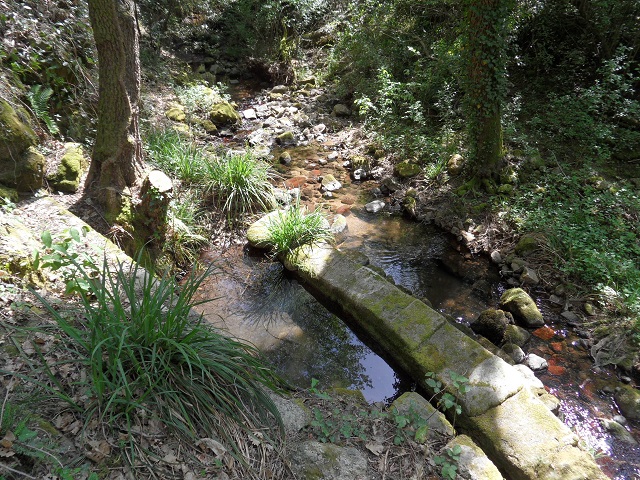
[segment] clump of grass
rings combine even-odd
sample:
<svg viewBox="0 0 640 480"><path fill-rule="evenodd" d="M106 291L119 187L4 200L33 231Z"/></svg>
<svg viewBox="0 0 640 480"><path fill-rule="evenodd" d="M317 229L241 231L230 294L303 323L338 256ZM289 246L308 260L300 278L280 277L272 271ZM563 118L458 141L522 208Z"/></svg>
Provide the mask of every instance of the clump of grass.
<svg viewBox="0 0 640 480"><path fill-rule="evenodd" d="M197 189L181 191L179 196L170 203L169 231L163 247L164 251L170 253L176 265L183 267L189 267L198 261L199 252L207 243L205 226L207 215L200 203L200 193Z"/></svg>
<svg viewBox="0 0 640 480"><path fill-rule="evenodd" d="M169 175L187 183L200 183L205 176L207 159L205 155L192 141L172 128L151 130L145 137L145 147L149 155L152 164Z"/></svg>
<svg viewBox="0 0 640 480"><path fill-rule="evenodd" d="M273 177L271 166L267 163L255 157L252 151L248 150L242 154L229 154L215 159L207 164L207 171L206 190L211 196L217 208L221 209L225 213L229 226L237 226L243 219L247 215L263 211L269 211L275 208L277 204L273 187L270 181Z"/></svg>
<svg viewBox="0 0 640 480"><path fill-rule="evenodd" d="M130 455L143 450L137 433L148 419L158 418L170 432L192 444L199 439L210 437L227 446L237 459L242 460L239 432L263 431L262 435L270 439L268 427L281 423L277 409L266 393L267 388L275 388L279 380L262 362L257 350L249 345L222 335L204 322L202 316L193 318L191 308L200 303L192 299L208 272L189 277L179 289L171 277L158 278L135 266L130 267L120 264L112 271L105 262L100 279L91 279L79 264L78 271L93 287L93 298L81 297L85 320L81 324L70 321L46 300L38 295L68 340L66 344L78 366L87 370L87 380L76 388L87 391L88 405L76 403L76 392L67 390L45 365L43 369L50 374L53 392L84 414L86 423L97 417L108 426L128 434Z"/></svg>
<svg viewBox="0 0 640 480"><path fill-rule="evenodd" d="M273 220L269 223L268 232L273 254L277 255L289 253L296 248L308 244L312 245L325 242L329 243L333 241L333 235L324 214L319 211L307 213L305 208L298 203L289 206L286 210L279 211Z"/></svg>

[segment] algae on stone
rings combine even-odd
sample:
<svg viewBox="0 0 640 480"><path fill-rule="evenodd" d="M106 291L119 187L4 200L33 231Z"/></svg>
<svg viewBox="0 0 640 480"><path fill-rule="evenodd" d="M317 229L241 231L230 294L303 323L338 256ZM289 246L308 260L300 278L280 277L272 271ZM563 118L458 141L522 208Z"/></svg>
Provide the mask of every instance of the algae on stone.
<svg viewBox="0 0 640 480"><path fill-rule="evenodd" d="M527 327L538 327L544 325L543 317L532 298L526 292L520 288L512 288L504 292L500 299L500 305L502 309L511 312L516 320L523 322Z"/></svg>
<svg viewBox="0 0 640 480"><path fill-rule="evenodd" d="M228 102L222 102L212 106L209 112L209 119L218 127L233 124L241 123L241 116L233 106Z"/></svg>
<svg viewBox="0 0 640 480"><path fill-rule="evenodd" d="M82 146L76 143L67 143L65 146L65 152L58 167L56 172L48 178L49 181L54 188L59 191L72 193L77 191L79 187L81 177L88 165L87 161L84 157Z"/></svg>

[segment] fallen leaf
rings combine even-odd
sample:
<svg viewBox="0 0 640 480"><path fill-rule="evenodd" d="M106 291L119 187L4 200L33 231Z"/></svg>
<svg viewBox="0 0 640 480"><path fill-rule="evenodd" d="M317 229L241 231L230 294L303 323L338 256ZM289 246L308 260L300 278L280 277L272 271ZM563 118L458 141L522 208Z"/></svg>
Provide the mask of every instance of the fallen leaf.
<svg viewBox="0 0 640 480"><path fill-rule="evenodd" d="M0 448L0 458L6 458L11 457L15 455L15 451L4 448Z"/></svg>
<svg viewBox="0 0 640 480"><path fill-rule="evenodd" d="M209 438L203 438L196 442L196 446L199 447L203 446L211 450L216 456L220 456L225 454L227 450L221 443L213 439Z"/></svg>
<svg viewBox="0 0 640 480"><path fill-rule="evenodd" d="M14 433L9 431L5 435L0 442L0 446L1 446L8 449L12 448L13 444L13 443L16 439L16 437Z"/></svg>
<svg viewBox="0 0 640 480"><path fill-rule="evenodd" d="M372 453L377 456L378 456L383 453L385 449L384 445L377 443L370 443L372 442L365 444L365 447Z"/></svg>

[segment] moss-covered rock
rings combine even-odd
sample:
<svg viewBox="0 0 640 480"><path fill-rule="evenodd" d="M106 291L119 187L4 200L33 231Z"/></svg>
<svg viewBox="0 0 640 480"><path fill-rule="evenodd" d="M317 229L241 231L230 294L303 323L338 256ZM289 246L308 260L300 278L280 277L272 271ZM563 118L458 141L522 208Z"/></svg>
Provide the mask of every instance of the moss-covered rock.
<svg viewBox="0 0 640 480"><path fill-rule="evenodd" d="M408 178L416 176L422 172L422 168L418 165L414 163L407 161L396 164L395 169L395 174L401 178Z"/></svg>
<svg viewBox="0 0 640 480"><path fill-rule="evenodd" d="M176 106L170 108L165 112L165 116L169 119L176 122L184 122L186 118L186 114L183 108Z"/></svg>
<svg viewBox="0 0 640 480"><path fill-rule="evenodd" d="M8 160L0 161L0 183L14 188L19 192L33 192L41 188L43 184L45 164L45 157L33 147L28 147L28 149L19 156Z"/></svg>
<svg viewBox="0 0 640 480"><path fill-rule="evenodd" d="M290 145L294 145L296 142L296 138L293 132L291 131L285 131L276 137L276 142L280 145L286 146Z"/></svg>
<svg viewBox="0 0 640 480"><path fill-rule="evenodd" d="M58 191L73 193L77 191L79 187L80 180L88 165L88 161L84 157L82 146L76 143L67 143L65 146L65 151L56 172L48 178L49 183Z"/></svg>
<svg viewBox="0 0 640 480"><path fill-rule="evenodd" d="M241 123L241 117L238 111L228 102L221 102L212 106L209 112L209 118L217 127Z"/></svg>
<svg viewBox="0 0 640 480"><path fill-rule="evenodd" d="M9 201L14 203L18 201L19 198L17 190L13 188L5 187L1 185L0 186L0 199L8 200Z"/></svg>
<svg viewBox="0 0 640 480"><path fill-rule="evenodd" d="M531 334L525 329L516 325L508 325L505 330L503 339L505 343L510 343L516 345L520 347L524 346L529 340L531 338Z"/></svg>
<svg viewBox="0 0 640 480"><path fill-rule="evenodd" d="M504 292L500 300L500 307L504 310L508 311L512 313L516 321L520 321L529 327L538 327L544 325L544 320L542 315L532 298L523 290L519 288L513 288Z"/></svg>
<svg viewBox="0 0 640 480"><path fill-rule="evenodd" d="M476 321L470 325L474 332L485 337L495 345L499 345L502 343L507 326L511 323L510 314L506 313L502 310L491 309L487 309L480 314Z"/></svg>
<svg viewBox="0 0 640 480"><path fill-rule="evenodd" d="M459 435L450 441L446 446L447 449L454 449L459 452L457 463L458 469L458 476L455 478L461 478L483 480L503 480L503 477L493 462L490 460L482 449L476 445L470 437L466 435Z"/></svg>
<svg viewBox="0 0 640 480"><path fill-rule="evenodd" d="M640 420L640 391L628 385L622 385L615 393L614 397L622 413L626 418L634 420Z"/></svg>
<svg viewBox="0 0 640 480"><path fill-rule="evenodd" d="M524 257L532 253L540 248L539 239L532 235L523 235L515 246L515 254Z"/></svg>
<svg viewBox="0 0 640 480"><path fill-rule="evenodd" d="M0 170L4 170L2 165L4 161L10 161L21 156L30 146L35 146L37 142L37 138L34 131L28 124L28 119L21 119L13 108L6 101L0 100Z"/></svg>

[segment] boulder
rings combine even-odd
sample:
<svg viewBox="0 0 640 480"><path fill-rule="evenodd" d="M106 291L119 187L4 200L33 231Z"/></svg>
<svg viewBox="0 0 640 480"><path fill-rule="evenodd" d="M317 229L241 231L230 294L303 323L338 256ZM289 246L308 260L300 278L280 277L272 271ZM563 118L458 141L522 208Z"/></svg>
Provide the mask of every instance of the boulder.
<svg viewBox="0 0 640 480"><path fill-rule="evenodd" d="M327 191L332 192L338 190L342 187L342 183L337 180L332 174L328 174L323 177L321 183L323 191Z"/></svg>
<svg viewBox="0 0 640 480"><path fill-rule="evenodd" d="M507 325L511 323L510 314L505 313L503 310L487 309L481 313L476 321L471 324L471 327L474 332L485 337L496 345L500 345L503 340Z"/></svg>
<svg viewBox="0 0 640 480"><path fill-rule="evenodd" d="M508 325L505 331L504 337L503 339L505 343L511 343L517 345L521 347L527 343L531 336L531 334L525 329L516 325Z"/></svg>
<svg viewBox="0 0 640 480"><path fill-rule="evenodd" d="M36 145L37 141L36 135L32 128L28 125L26 115L25 118L21 118L11 105L4 100L0 100L0 172L5 170L4 166L5 162L21 157L28 148Z"/></svg>
<svg viewBox="0 0 640 480"><path fill-rule="evenodd" d="M272 223L276 221L279 217L285 213L283 210L277 210L267 214L249 226L246 234L248 243L253 247L266 249L271 247L271 245L269 229Z"/></svg>
<svg viewBox="0 0 640 480"><path fill-rule="evenodd" d="M15 157L4 160L0 159L0 183L15 189L19 192L32 192L41 188L43 184L45 164L45 158L33 147L28 147L26 151Z"/></svg>
<svg viewBox="0 0 640 480"><path fill-rule="evenodd" d="M532 253L540 248L539 239L532 235L523 235L520 239L516 245L514 250L517 256L525 257Z"/></svg>
<svg viewBox="0 0 640 480"><path fill-rule="evenodd" d="M502 350L509 355L512 360L517 364L522 363L525 359L525 354L520 346L512 343L506 343L502 346Z"/></svg>
<svg viewBox="0 0 640 480"><path fill-rule="evenodd" d="M365 210L370 213L378 213L384 209L386 204L384 201L380 200L375 200L371 202L370 202L365 205Z"/></svg>
<svg viewBox="0 0 640 480"><path fill-rule="evenodd" d="M535 354L529 354L525 360L525 364L533 371L543 370L548 368L548 362L543 358Z"/></svg>
<svg viewBox="0 0 640 480"><path fill-rule="evenodd" d="M401 178L408 178L416 176L422 172L422 168L418 165L414 163L407 161L398 163L395 167L395 174Z"/></svg>
<svg viewBox="0 0 640 480"><path fill-rule="evenodd" d="M447 163L447 172L451 175L457 175L461 173L464 166L464 158L459 154L455 154L450 157Z"/></svg>
<svg viewBox="0 0 640 480"><path fill-rule="evenodd" d="M400 414L410 417L415 416L425 419L428 429L423 440L436 441L455 435L455 430L444 414L435 409L428 401L416 392L406 392L393 402L391 406L391 411L395 410Z"/></svg>
<svg viewBox="0 0 640 480"><path fill-rule="evenodd" d="M323 443L315 441L305 441L292 446L290 466L295 478L308 479L340 480L349 479L366 479L373 478L368 472L368 463L367 454L353 447L343 447L329 443Z"/></svg>
<svg viewBox="0 0 640 480"><path fill-rule="evenodd" d="M84 157L82 145L75 143L67 143L65 146L65 151L56 172L48 177L49 182L57 191L73 193L77 191L79 187L81 177L88 166L88 162Z"/></svg>
<svg viewBox="0 0 640 480"><path fill-rule="evenodd" d="M617 389L614 395L617 404L621 412L627 419L640 420L640 390L636 389L629 385L623 385Z"/></svg>
<svg viewBox="0 0 640 480"><path fill-rule="evenodd" d="M296 138L293 132L289 131L286 131L276 137L276 142L280 145L285 145L283 146L291 145L295 145L296 141Z"/></svg>
<svg viewBox="0 0 640 480"><path fill-rule="evenodd" d="M170 108L165 112L165 116L169 119L176 122L184 122L186 119L186 114L183 107L174 106Z"/></svg>
<svg viewBox="0 0 640 480"><path fill-rule="evenodd" d="M345 105L343 104L336 104L333 108L332 113L337 117L346 117L350 115L351 113L350 109Z"/></svg>
<svg viewBox="0 0 640 480"><path fill-rule="evenodd" d="M520 288L512 288L504 292L500 300L500 306L502 309L512 313L516 321L523 323L526 327L539 327L544 325L543 317L532 298L526 292Z"/></svg>
<svg viewBox="0 0 640 480"><path fill-rule="evenodd" d="M209 112L209 119L218 127L228 125L237 124L241 122L241 116L233 106L228 102L221 102L212 106Z"/></svg>
<svg viewBox="0 0 640 480"><path fill-rule="evenodd" d="M465 480L503 480L503 477L495 465L481 448L475 444L469 436L465 435L459 435L450 441L445 448L459 453L457 461L457 477Z"/></svg>

